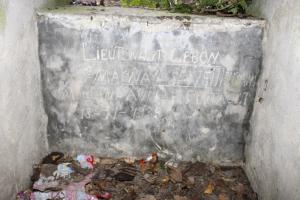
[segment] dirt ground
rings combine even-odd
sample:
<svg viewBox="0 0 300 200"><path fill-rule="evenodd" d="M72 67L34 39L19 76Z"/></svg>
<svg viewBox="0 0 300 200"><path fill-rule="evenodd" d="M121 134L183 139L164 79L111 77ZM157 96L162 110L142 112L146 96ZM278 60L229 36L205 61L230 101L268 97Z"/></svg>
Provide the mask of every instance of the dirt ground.
<svg viewBox="0 0 300 200"><path fill-rule="evenodd" d="M238 167L229 167L219 166L198 162L194 163L188 162L179 162L169 161L167 162L160 160L156 153L151 154L143 158L137 158L129 157L116 159L112 158L102 158L89 155L80 155L73 157L57 152L53 152L43 159L40 164L34 166L34 173L32 177L32 187L25 191L22 191L17 194L17 199L24 200L94 200L101 199L124 200L256 200L257 196L253 191L245 174L242 168Z"/></svg>

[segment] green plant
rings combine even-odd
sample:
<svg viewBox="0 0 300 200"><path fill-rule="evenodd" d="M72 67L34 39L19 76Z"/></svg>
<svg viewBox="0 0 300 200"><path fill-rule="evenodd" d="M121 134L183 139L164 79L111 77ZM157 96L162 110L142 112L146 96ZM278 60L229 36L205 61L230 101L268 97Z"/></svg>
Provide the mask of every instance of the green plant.
<svg viewBox="0 0 300 200"><path fill-rule="evenodd" d="M70 5L70 2L72 1L68 0L48 0L46 4L48 6L61 6Z"/></svg>
<svg viewBox="0 0 300 200"><path fill-rule="evenodd" d="M177 6L176 4L172 10L171 10L172 12L183 13L192 13L193 9L191 5L185 4L177 4Z"/></svg>
<svg viewBox="0 0 300 200"><path fill-rule="evenodd" d="M143 7L152 8L152 9L157 7L157 2L154 0L121 0L121 6L126 7Z"/></svg>
<svg viewBox="0 0 300 200"><path fill-rule="evenodd" d="M199 0L199 5L198 10L201 10L201 12L216 13L233 14L231 15L243 14L246 12L248 5L248 1L246 0Z"/></svg>
<svg viewBox="0 0 300 200"><path fill-rule="evenodd" d="M245 13L246 10L248 6L246 0L235 0L237 1L233 1L229 4L227 5L231 5L228 8L228 12L229 12L235 15L239 13Z"/></svg>
<svg viewBox="0 0 300 200"><path fill-rule="evenodd" d="M199 0L199 6L201 7L205 7L212 6L212 7L217 5L219 1L220 0Z"/></svg>
<svg viewBox="0 0 300 200"><path fill-rule="evenodd" d="M169 0L160 0L159 3L159 8L160 8L164 10L169 10L170 9L170 5Z"/></svg>

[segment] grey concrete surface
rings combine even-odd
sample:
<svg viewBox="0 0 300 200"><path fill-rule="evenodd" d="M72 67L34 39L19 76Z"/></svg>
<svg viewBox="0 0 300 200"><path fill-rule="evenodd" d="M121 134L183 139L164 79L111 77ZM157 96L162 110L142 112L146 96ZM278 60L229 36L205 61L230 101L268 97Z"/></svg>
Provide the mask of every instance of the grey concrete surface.
<svg viewBox="0 0 300 200"><path fill-rule="evenodd" d="M36 19L34 9L43 2L38 0L33 1L7 0L0 0L0 4L3 9L0 9L0 69L0 200L6 200L15 199L16 192L28 187L33 164L38 161L45 152L47 147L46 142L46 123L47 119L42 106L42 98L40 84L40 69L37 51L38 47L37 42L37 36Z"/></svg>
<svg viewBox="0 0 300 200"><path fill-rule="evenodd" d="M38 25L39 31L39 52L42 70L44 105L49 118L48 133L50 148L56 150L98 153L102 155L139 155L155 151L159 152L162 156L168 156L176 159L210 161L222 163L231 163L243 161L244 155L244 140L243 135L247 132L248 124L256 89L256 82L260 69L262 53L262 39L264 22L259 20L245 20L213 17L189 16L164 12L119 8L77 8L71 8L40 12Z"/></svg>
<svg viewBox="0 0 300 200"><path fill-rule="evenodd" d="M257 13L261 13L268 21L264 53L263 72L259 82L257 96L252 119L251 120L251 131L247 140L246 157L246 167L248 175L255 189L262 200L296 200L300 199L299 195L300 181L300 92L298 82L300 79L300 0L285 0L281 1L263 0L257 0L255 3Z"/></svg>

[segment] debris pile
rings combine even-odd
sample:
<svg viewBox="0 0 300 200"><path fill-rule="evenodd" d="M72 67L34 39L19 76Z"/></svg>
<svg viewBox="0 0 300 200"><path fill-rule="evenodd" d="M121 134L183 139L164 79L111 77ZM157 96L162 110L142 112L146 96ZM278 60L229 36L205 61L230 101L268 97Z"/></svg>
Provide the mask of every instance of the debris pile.
<svg viewBox="0 0 300 200"><path fill-rule="evenodd" d="M194 163L190 162L186 162L164 161L160 160L157 152L143 158L128 157L116 159L112 158L97 157L92 155L79 155L75 156L65 155L59 152L53 152L42 160L40 164L34 166L34 172L32 178L32 187L25 191L20 192L16 195L18 200L93 200L104 199L127 200L233 200L256 200L257 196L252 190L246 177L242 169L238 167L226 167L211 165L199 162Z"/></svg>

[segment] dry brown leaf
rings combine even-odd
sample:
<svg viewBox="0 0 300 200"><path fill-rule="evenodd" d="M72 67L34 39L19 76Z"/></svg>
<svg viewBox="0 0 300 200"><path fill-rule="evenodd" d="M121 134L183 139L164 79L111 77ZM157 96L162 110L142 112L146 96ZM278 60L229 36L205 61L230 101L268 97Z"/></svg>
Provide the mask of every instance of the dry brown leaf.
<svg viewBox="0 0 300 200"><path fill-rule="evenodd" d="M161 180L162 184L167 184L170 180L171 179L167 176L165 176L162 180L162 182Z"/></svg>
<svg viewBox="0 0 300 200"><path fill-rule="evenodd" d="M187 178L187 186L190 187L194 186L195 184L195 177L193 176L191 176Z"/></svg>
<svg viewBox="0 0 300 200"><path fill-rule="evenodd" d="M126 157L122 159L124 159L124 163L125 161L126 163L131 165L135 163L136 159L135 157Z"/></svg>
<svg viewBox="0 0 300 200"><path fill-rule="evenodd" d="M156 200L155 196L151 195L146 195L139 200Z"/></svg>
<svg viewBox="0 0 300 200"><path fill-rule="evenodd" d="M117 159L109 158L99 158L99 164L104 165L112 165L116 164L118 160Z"/></svg>
<svg viewBox="0 0 300 200"><path fill-rule="evenodd" d="M243 184L242 183L238 183L237 185L231 188L231 189L237 193L242 193L242 194L245 192L245 188Z"/></svg>
<svg viewBox="0 0 300 200"><path fill-rule="evenodd" d="M182 182L182 173L180 169L175 167L168 166L168 170L170 178L173 182Z"/></svg>
<svg viewBox="0 0 300 200"><path fill-rule="evenodd" d="M237 198L238 200L242 200L243 198L244 193L245 195L245 186L241 183L237 183L239 184L235 186L231 188L231 189L237 193Z"/></svg>
<svg viewBox="0 0 300 200"><path fill-rule="evenodd" d="M211 182L210 181L205 191L204 190L204 194L209 195L213 193L214 189L214 184Z"/></svg>
<svg viewBox="0 0 300 200"><path fill-rule="evenodd" d="M236 180L232 178L227 178L223 177L221 178L226 182L234 182Z"/></svg>
<svg viewBox="0 0 300 200"><path fill-rule="evenodd" d="M175 195L174 198L174 200L188 200L188 198L184 196Z"/></svg>
<svg viewBox="0 0 300 200"><path fill-rule="evenodd" d="M227 194L223 193L221 193L218 198L218 200L230 200L230 199Z"/></svg>

